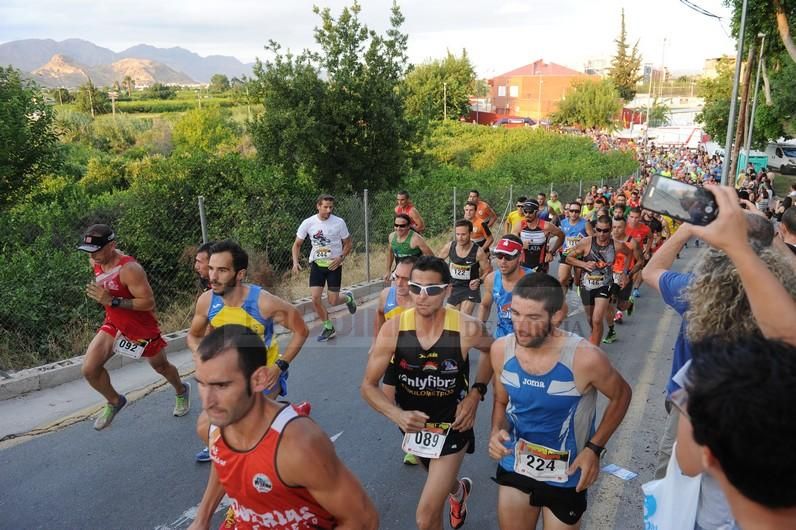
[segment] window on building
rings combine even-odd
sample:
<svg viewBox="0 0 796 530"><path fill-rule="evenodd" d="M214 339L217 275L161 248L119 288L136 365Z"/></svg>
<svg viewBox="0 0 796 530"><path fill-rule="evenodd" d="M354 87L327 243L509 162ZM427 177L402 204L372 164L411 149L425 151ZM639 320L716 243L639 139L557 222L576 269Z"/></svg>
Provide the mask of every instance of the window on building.
<svg viewBox="0 0 796 530"><path fill-rule="evenodd" d="M498 88L498 96L501 97L505 97L506 95L506 87L501 85L499 85Z"/></svg>
<svg viewBox="0 0 796 530"><path fill-rule="evenodd" d="M513 97L518 97L519 86L510 86L510 96Z"/></svg>

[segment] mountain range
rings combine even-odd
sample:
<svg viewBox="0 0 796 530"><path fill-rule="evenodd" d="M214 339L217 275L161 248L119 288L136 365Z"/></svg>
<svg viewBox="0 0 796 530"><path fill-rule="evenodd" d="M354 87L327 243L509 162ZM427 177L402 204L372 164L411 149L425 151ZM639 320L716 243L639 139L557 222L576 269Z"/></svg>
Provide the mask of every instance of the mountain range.
<svg viewBox="0 0 796 530"><path fill-rule="evenodd" d="M77 86L61 83L51 84L54 77L52 73L68 66L77 69L82 68L102 78L106 73L126 68L131 65L119 67L119 63L126 59L135 59L149 62L136 64L135 68L155 73L154 81L160 82L189 83L193 81L207 83L214 74L223 74L229 77L239 77L243 75L251 75L252 63L246 64L231 56L213 55L204 57L180 47L160 48L141 43L118 53L82 39L68 39L61 41L49 39L23 39L0 44L0 65L9 65L32 74L39 69L39 75L31 76L50 86ZM77 85L86 82L71 74L63 79L73 79ZM95 80L92 74L92 81L96 84L110 84ZM122 79L114 77L111 81ZM77 70L78 75L83 75Z"/></svg>

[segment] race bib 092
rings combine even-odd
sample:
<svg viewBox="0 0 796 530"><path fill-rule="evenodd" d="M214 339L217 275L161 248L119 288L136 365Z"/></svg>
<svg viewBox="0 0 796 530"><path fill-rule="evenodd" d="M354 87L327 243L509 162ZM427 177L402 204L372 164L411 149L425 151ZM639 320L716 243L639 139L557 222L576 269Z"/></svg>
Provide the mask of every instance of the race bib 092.
<svg viewBox="0 0 796 530"><path fill-rule="evenodd" d="M128 338L120 332L118 332L115 339L112 349L113 353L125 356L134 359L139 359L142 355L149 341L136 341Z"/></svg>

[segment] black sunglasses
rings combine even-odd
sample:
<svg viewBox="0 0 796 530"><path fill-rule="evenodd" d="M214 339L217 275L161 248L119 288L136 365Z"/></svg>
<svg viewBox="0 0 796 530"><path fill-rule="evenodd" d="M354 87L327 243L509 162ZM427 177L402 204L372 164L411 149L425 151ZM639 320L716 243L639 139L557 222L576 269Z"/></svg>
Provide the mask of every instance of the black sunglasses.
<svg viewBox="0 0 796 530"><path fill-rule="evenodd" d="M505 260L512 261L518 258L519 257L519 253L513 256L502 253L495 253L495 259L500 260Z"/></svg>
<svg viewBox="0 0 796 530"><path fill-rule="evenodd" d="M398 223L394 224L394 227L399 228L401 228L409 226L408 224L396 224Z"/></svg>
<svg viewBox="0 0 796 530"><path fill-rule="evenodd" d="M607 233L611 232L611 228L607 229L596 228L594 229L596 232L603 233Z"/></svg>
<svg viewBox="0 0 796 530"><path fill-rule="evenodd" d="M523 208L523 212L526 214L536 213L538 209L534 208Z"/></svg>
<svg viewBox="0 0 796 530"><path fill-rule="evenodd" d="M578 209L571 209L567 211L569 211L569 213L580 213L580 210Z"/></svg>

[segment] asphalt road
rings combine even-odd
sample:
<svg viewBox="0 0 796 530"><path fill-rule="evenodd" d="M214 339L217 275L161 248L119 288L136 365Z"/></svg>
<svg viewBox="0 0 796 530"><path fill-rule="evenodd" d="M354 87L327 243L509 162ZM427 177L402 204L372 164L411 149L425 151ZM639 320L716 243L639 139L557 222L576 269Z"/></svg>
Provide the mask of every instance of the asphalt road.
<svg viewBox="0 0 796 530"><path fill-rule="evenodd" d="M195 387L190 415L182 418L172 418L173 396L171 390L158 390L128 405L107 431L94 432L91 421L80 422L58 431L0 451L0 528L127 529L185 529L203 492L209 465L194 463L194 453L201 448L193 427L202 405ZM413 529L415 506L424 481L424 469L402 465L401 438L397 428L362 402L358 391L369 345L374 308L372 303L353 316L338 320L338 338L327 344L317 344L312 337L291 368L289 396L293 401L311 400L313 418L333 437L338 454L359 478L378 507L383 530ZM665 416L663 398L680 318L644 286L634 315L618 328L619 342L604 347L612 361L633 388L634 395L627 416L609 443L605 463L614 463L640 474L629 482L603 473L589 492L589 504L582 529L643 529L641 484L652 478L657 447ZM491 403L489 398L480 405L476 427L476 453L466 457L461 472L475 481L465 528L495 530L497 486L491 479L496 468L486 451ZM579 300L573 295L568 299L571 317L564 323L567 330L589 335ZM674 269L688 269L698 251L688 247Z"/></svg>

